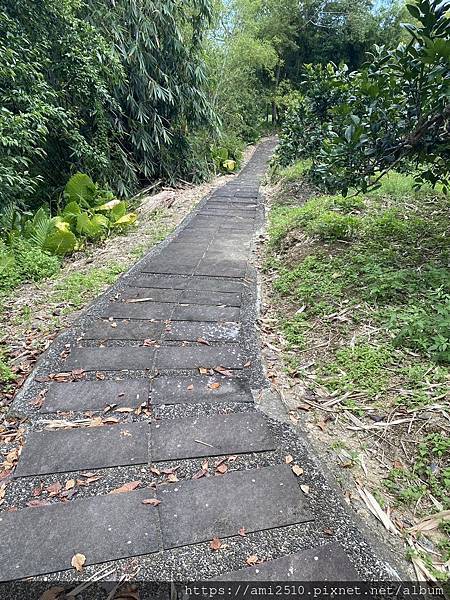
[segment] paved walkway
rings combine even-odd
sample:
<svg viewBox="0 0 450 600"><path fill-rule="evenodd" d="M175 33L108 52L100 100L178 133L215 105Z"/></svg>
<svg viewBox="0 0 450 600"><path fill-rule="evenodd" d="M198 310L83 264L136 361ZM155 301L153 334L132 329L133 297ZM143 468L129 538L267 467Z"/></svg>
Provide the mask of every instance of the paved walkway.
<svg viewBox="0 0 450 600"><path fill-rule="evenodd" d="M72 330L61 335L38 365L15 408L29 415L24 447L0 513L0 581L54 573L54 578L80 577L70 566L75 553L86 555L85 577L94 574L105 561L114 569L113 579L134 569L138 578L164 580L188 578L334 580L386 577L386 569L355 524L336 492L290 426L266 416L254 401L267 384L260 365L256 335L256 275L251 263L252 239L264 220L264 208L258 191L274 142L262 142L248 165L235 179L203 200L172 237L151 252L88 309ZM43 399L42 406L36 406L36 398Z"/></svg>

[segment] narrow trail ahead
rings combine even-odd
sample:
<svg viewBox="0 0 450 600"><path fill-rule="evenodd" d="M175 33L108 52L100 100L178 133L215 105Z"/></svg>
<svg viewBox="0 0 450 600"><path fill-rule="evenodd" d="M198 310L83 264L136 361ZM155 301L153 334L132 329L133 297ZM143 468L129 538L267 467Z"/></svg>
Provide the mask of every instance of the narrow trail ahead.
<svg viewBox="0 0 450 600"><path fill-rule="evenodd" d="M206 198L169 239L147 255L86 311L73 328L60 336L43 357L13 409L28 415L24 448L0 511L1 581L53 573L51 579L68 580L80 577L70 566L76 552L86 556L85 578L95 573L107 562L115 580L125 573L134 573L137 579L166 580L204 579L345 580L392 578L392 573L370 544L305 445L290 426L266 415L262 399L268 387L260 361L256 333L257 303L257 274L251 262L253 238L264 222L264 206L258 188L275 143L269 140L259 146L250 162L235 179ZM212 550L212 538L219 538L223 547ZM153 498L160 502L144 503Z"/></svg>

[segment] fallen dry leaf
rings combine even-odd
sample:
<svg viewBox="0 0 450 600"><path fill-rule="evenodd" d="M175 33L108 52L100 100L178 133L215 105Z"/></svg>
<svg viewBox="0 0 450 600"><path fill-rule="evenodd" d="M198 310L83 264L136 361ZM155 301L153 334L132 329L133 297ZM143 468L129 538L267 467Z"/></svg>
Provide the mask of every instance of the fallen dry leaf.
<svg viewBox="0 0 450 600"><path fill-rule="evenodd" d="M202 469L198 471L192 476L193 481L201 478L207 475L208 471L204 469Z"/></svg>
<svg viewBox="0 0 450 600"><path fill-rule="evenodd" d="M69 490L75 487L76 483L77 482L73 479L71 479L67 481L65 485L65 490Z"/></svg>
<svg viewBox="0 0 450 600"><path fill-rule="evenodd" d="M307 485L301 485L300 487L304 494L308 495L310 492L310 487Z"/></svg>
<svg viewBox="0 0 450 600"><path fill-rule="evenodd" d="M316 424L321 430L322 431L326 430L327 424L324 420L319 420Z"/></svg>
<svg viewBox="0 0 450 600"><path fill-rule="evenodd" d="M247 557L245 562L246 562L247 565L252 566L258 564L260 561L257 556L258 555L251 555Z"/></svg>
<svg viewBox="0 0 450 600"><path fill-rule="evenodd" d="M438 528L442 524L450 522L450 510L445 510L423 518L417 523L413 527L409 528L409 531L416 532L431 531Z"/></svg>
<svg viewBox="0 0 450 600"><path fill-rule="evenodd" d="M161 475L161 471L155 467L153 466L151 466L150 469L151 473L152 473L157 476L159 476Z"/></svg>
<svg viewBox="0 0 450 600"><path fill-rule="evenodd" d="M222 543L220 539L216 537L217 538L213 538L210 543L210 549L214 551L218 551L222 546Z"/></svg>
<svg viewBox="0 0 450 600"><path fill-rule="evenodd" d="M286 464L290 464L292 463L294 459L292 455L291 456L290 454L285 456L285 462Z"/></svg>
<svg viewBox="0 0 450 600"><path fill-rule="evenodd" d="M82 553L77 553L72 557L71 564L78 572L82 572L86 559L85 555L81 554Z"/></svg>
<svg viewBox="0 0 450 600"><path fill-rule="evenodd" d="M46 490L50 496L55 496L59 494L62 490L62 484L59 482L55 482L47 487Z"/></svg>
<svg viewBox="0 0 450 600"><path fill-rule="evenodd" d="M187 386L187 390L190 391L192 391L194 389L194 385L192 384L191 384Z"/></svg>
<svg viewBox="0 0 450 600"><path fill-rule="evenodd" d="M243 527L239 529L238 534L243 537L247 536L246 535L246 531L244 527Z"/></svg>
<svg viewBox="0 0 450 600"><path fill-rule="evenodd" d="M56 586L53 586L47 590L40 596L39 600L57 600L60 595L65 591L65 588Z"/></svg>
<svg viewBox="0 0 450 600"><path fill-rule="evenodd" d="M198 369L200 374L202 374L206 375L208 373L208 369L207 369L203 367L199 367L199 369Z"/></svg>
<svg viewBox="0 0 450 600"><path fill-rule="evenodd" d="M216 473L223 474L225 474L228 470L228 466L225 464L220 464L216 469Z"/></svg>
<svg viewBox="0 0 450 600"><path fill-rule="evenodd" d="M212 344L205 339L200 337L195 340L199 343L210 346Z"/></svg>
<svg viewBox="0 0 450 600"><path fill-rule="evenodd" d="M300 476L303 475L304 471L299 465L296 464L292 466L292 470L293 472L296 476Z"/></svg>
<svg viewBox="0 0 450 600"><path fill-rule="evenodd" d="M221 384L217 382L215 382L208 384L208 386L211 389L219 389L221 386Z"/></svg>
<svg viewBox="0 0 450 600"><path fill-rule="evenodd" d="M128 483L127 483L109 492L111 494L124 493L132 491L138 487L141 483L141 481L133 481Z"/></svg>
<svg viewBox="0 0 450 600"><path fill-rule="evenodd" d="M36 499L34 500L29 501L25 504L29 507L40 507L47 506L51 503L47 502L49 501Z"/></svg>
<svg viewBox="0 0 450 600"><path fill-rule="evenodd" d="M155 498L152 498L148 499L144 499L142 502L142 504L154 506L154 507L158 506L161 502L161 501Z"/></svg>
<svg viewBox="0 0 450 600"><path fill-rule="evenodd" d="M174 483L179 481L175 473L170 473L167 477L167 481L171 483Z"/></svg>
<svg viewBox="0 0 450 600"><path fill-rule="evenodd" d="M232 377L233 375L233 374L230 370L223 368L225 367L217 366L219 367L214 367L214 369L213 370L225 376Z"/></svg>

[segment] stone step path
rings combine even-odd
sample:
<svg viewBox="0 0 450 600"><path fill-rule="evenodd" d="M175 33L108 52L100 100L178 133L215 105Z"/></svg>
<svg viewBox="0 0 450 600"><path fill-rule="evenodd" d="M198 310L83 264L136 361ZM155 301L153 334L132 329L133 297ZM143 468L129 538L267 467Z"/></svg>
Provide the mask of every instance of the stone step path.
<svg viewBox="0 0 450 600"><path fill-rule="evenodd" d="M203 200L172 237L142 259L121 280L91 306L70 331L61 334L41 361L14 407L27 413L28 421L24 447L0 510L0 582L53 573L53 578L81 577L70 567L75 552L86 555L85 577L95 574L96 565L107 562L115 566L115 579L137 562L141 578L164 581L175 579L273 580L354 579L380 575L384 567L350 517L301 441L290 427L266 416L255 404L266 384L260 362L256 332L257 306L256 272L251 260L254 236L264 223L264 207L258 188L274 146L271 140L261 144L247 166L238 176ZM250 554L265 560L261 565L241 570ZM212 538L229 539L218 553L209 548ZM293 474L290 459L303 468L304 477Z"/></svg>

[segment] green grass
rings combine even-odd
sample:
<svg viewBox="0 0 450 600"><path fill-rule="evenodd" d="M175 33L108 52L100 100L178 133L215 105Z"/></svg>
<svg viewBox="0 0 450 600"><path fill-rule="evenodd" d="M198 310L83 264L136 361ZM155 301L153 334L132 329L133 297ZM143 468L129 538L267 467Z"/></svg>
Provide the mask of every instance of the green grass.
<svg viewBox="0 0 450 600"><path fill-rule="evenodd" d="M273 180L282 180L286 182L295 182L301 179L304 175L311 167L312 161L308 159L302 159L287 167L279 169L272 173Z"/></svg>
<svg viewBox="0 0 450 600"><path fill-rule="evenodd" d="M290 319L286 319L281 322L281 327L284 337L288 344L289 349L297 348L302 350L305 346L305 329L308 329L310 326L308 322L302 314L296 314Z"/></svg>
<svg viewBox="0 0 450 600"><path fill-rule="evenodd" d="M58 304L64 303L65 307L63 312L70 312L75 309L83 307L89 299L97 295L109 285L115 282L118 277L127 266L114 262L104 267L93 268L85 273L79 273L65 274L55 281L50 298L51 303Z"/></svg>
<svg viewBox="0 0 450 600"><path fill-rule="evenodd" d="M321 369L321 381L326 384L328 388L342 394L348 391L362 391L368 398L372 398L385 391L389 382L388 372L386 368L392 360L392 353L389 347L375 346L363 344L358 346L346 348L336 351L334 360Z"/></svg>
<svg viewBox="0 0 450 600"><path fill-rule="evenodd" d="M299 206L292 205L284 194L281 204L275 204L270 212L269 239L265 268L274 275L273 288L294 318L280 315L280 328L287 343L286 371L294 376L301 376L297 351L306 352L318 342L312 337L317 330L328 338L340 341L316 359L316 380L331 392L357 394L358 401L351 397L345 401L346 408L362 415L368 407L375 407L381 414L401 408L418 409L442 401L449 386L450 336L450 253L448 225L449 199L428 187L414 191L412 177L393 173L382 181L382 188L364 197L316 196ZM402 502L413 502L432 489L438 498L438 486L448 486L448 469L439 476L428 471L432 462L438 459L427 437L424 445L416 448L414 470L410 473L394 471L388 482ZM343 314L343 320L332 317ZM373 332L368 339L365 330ZM302 314L294 314L302 306Z"/></svg>
<svg viewBox="0 0 450 600"><path fill-rule="evenodd" d="M4 357L5 356L0 355L0 384L7 384L5 383L13 382L16 378L15 374L13 372L8 365Z"/></svg>

